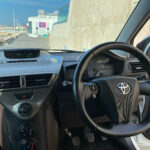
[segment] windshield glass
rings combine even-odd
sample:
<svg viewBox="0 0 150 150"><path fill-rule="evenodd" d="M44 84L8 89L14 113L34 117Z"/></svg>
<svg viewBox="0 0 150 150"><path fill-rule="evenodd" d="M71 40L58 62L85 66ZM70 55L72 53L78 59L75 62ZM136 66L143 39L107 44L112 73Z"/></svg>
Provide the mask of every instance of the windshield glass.
<svg viewBox="0 0 150 150"><path fill-rule="evenodd" d="M35 48L65 50L86 51L94 46L103 42L112 41L116 39L124 25L139 1L140 0L0 0L0 49L9 48Z"/></svg>

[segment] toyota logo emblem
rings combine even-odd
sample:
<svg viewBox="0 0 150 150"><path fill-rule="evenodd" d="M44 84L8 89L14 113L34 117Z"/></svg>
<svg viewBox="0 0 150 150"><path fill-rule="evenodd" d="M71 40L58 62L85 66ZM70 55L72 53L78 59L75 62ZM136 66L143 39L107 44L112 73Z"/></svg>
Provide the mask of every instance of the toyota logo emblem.
<svg viewBox="0 0 150 150"><path fill-rule="evenodd" d="M130 91L130 85L126 83L119 83L118 85L117 83L117 88L116 89L118 93L125 95L129 93Z"/></svg>

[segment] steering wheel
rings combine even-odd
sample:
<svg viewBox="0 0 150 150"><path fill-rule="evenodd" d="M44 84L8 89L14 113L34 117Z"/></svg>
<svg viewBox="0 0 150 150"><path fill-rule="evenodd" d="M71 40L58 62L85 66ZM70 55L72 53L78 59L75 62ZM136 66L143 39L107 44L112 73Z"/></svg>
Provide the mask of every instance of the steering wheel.
<svg viewBox="0 0 150 150"><path fill-rule="evenodd" d="M139 105L138 96L141 95L150 95L150 81L148 80L141 82L137 80L137 79L133 77L119 76L113 76L96 78L89 82L82 81L83 75L89 63L94 56L103 54L103 53L113 49L117 50L121 50L129 53L133 55L138 58L141 63L143 64L145 69L150 77L150 61L148 57L141 51L137 48L125 43L117 42L109 42L97 46L90 50L85 55L80 61L75 71L73 82L73 90L75 102L78 110L81 116L91 129L102 135L116 137L127 137L135 135L145 131L150 127L150 117L147 117L143 122L138 124L131 122L132 114L138 102ZM112 128L106 128L102 127L95 123L88 113L85 106L85 102L91 95L101 101L107 113L107 115L113 124Z"/></svg>

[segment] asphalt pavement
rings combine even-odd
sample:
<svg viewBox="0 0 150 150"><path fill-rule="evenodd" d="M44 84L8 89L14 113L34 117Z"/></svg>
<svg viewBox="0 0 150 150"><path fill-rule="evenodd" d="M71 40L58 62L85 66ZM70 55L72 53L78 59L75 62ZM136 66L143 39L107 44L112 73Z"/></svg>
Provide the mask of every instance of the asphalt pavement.
<svg viewBox="0 0 150 150"><path fill-rule="evenodd" d="M1 46L0 49L9 49L13 48L11 49L18 48L41 48L48 49L49 47L49 41L47 36L45 39L41 39L39 36L38 38L30 37L26 34L23 34L21 35L9 43L5 43L5 45Z"/></svg>

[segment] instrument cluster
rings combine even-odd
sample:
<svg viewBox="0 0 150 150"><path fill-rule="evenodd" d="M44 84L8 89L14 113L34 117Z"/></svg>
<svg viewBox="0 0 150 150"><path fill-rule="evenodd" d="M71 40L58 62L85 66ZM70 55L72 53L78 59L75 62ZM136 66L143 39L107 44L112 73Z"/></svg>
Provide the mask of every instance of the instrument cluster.
<svg viewBox="0 0 150 150"><path fill-rule="evenodd" d="M87 69L87 73L89 78L101 77L113 75L114 73L114 66L111 62L109 57L105 56L99 56L93 59L92 60L89 64Z"/></svg>

